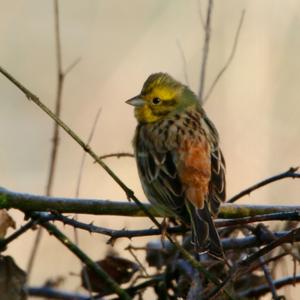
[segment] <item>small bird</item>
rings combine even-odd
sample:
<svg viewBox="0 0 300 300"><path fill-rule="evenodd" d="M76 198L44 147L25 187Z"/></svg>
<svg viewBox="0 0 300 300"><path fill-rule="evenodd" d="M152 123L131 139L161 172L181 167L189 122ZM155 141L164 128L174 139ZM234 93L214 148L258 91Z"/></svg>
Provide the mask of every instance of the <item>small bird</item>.
<svg viewBox="0 0 300 300"><path fill-rule="evenodd" d="M225 200L225 162L219 146L219 136L214 124L209 120L196 95L186 86L174 79L168 73L156 73L149 76L145 82L140 94L126 101L126 103L134 106L135 116L138 122L135 133L133 144L139 175L145 195L158 211L165 213L178 219L183 223L191 226L193 243L197 252L202 252L206 251L214 257L222 259L224 256L218 233L214 225L212 217L217 217L220 203Z"/></svg>

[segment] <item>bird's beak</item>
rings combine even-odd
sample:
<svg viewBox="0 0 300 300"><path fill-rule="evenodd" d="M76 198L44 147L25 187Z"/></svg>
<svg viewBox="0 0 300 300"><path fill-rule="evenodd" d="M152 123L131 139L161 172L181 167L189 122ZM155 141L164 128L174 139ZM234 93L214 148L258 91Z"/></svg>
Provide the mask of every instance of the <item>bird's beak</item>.
<svg viewBox="0 0 300 300"><path fill-rule="evenodd" d="M135 107L140 107L144 105L145 104L145 100L140 97L140 95L138 95L126 101L126 103Z"/></svg>

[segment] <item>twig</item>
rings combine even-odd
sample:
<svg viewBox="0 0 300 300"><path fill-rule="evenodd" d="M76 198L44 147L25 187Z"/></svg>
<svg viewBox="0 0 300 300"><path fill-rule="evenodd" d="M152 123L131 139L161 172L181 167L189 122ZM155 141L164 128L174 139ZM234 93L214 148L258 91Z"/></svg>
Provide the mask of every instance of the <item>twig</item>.
<svg viewBox="0 0 300 300"><path fill-rule="evenodd" d="M271 251L275 248L285 243L293 243L299 237L300 233L300 228L291 231L275 240L270 241L267 245L254 253L250 255L246 258L240 261L234 266L231 269L228 273L227 277L215 288L211 291L206 299L209 299L213 297L218 294L221 290L225 288L226 286L233 278L238 276L238 274L243 273L251 268L252 263L253 263L261 257L265 255Z"/></svg>
<svg viewBox="0 0 300 300"><path fill-rule="evenodd" d="M86 152L83 152L80 165L79 171L76 188L75 197L78 198L79 196L84 166L86 157ZM101 107L100 107L97 112L89 135L87 140L87 144L90 144L94 135L101 111ZM91 299L95 299L94 298L92 294L92 289L88 273L86 268L83 268L83 264L81 261L81 268L83 271L84 280L85 280ZM74 226L74 240L76 245L79 246L79 237L77 229L78 228ZM78 221L78 216L76 215L75 214L74 221Z"/></svg>
<svg viewBox="0 0 300 300"><path fill-rule="evenodd" d="M300 173L296 173L299 168L297 167L291 167L291 168L284 172L266 179L242 191L228 200L227 203L232 203L246 195L247 195L256 190L266 185L279 180L286 178L291 178L295 179L296 178L300 178Z"/></svg>
<svg viewBox="0 0 300 300"><path fill-rule="evenodd" d="M250 223L266 221L270 221L281 220L279 221L287 220L291 220L300 221L300 212L296 211L290 211L286 212L282 212L266 214L250 216L248 217L240 218L225 220L215 220L215 225L218 227L224 227L248 224Z"/></svg>
<svg viewBox="0 0 300 300"><path fill-rule="evenodd" d="M257 299L259 297L264 295L269 292L270 292L270 287L266 284L267 285L262 285L258 287L251 287L251 289L239 293L239 296L242 298L253 298ZM294 283L292 282L299 283L300 281L300 274L295 276L290 276L282 278L273 282L275 287L278 289L287 285L290 285Z"/></svg>
<svg viewBox="0 0 300 300"><path fill-rule="evenodd" d="M88 224L72 219L57 213L53 213L42 217L41 218L40 222L59 221L63 222L65 225L69 225L92 233L96 233L105 235L111 238L108 243L118 238L125 238L142 237L161 234L161 230L157 229L129 230L118 230L97 226L92 223ZM289 232L287 231L277 231L279 232L274 232L272 237L265 235L259 237L252 235L242 238L226 238L222 239L222 243L224 250L234 249L237 250L256 247L264 245L274 241L274 239L285 237ZM167 232L171 234L181 234L189 230L186 227L179 226L167 228ZM300 241L300 234L294 236L294 241L296 242ZM287 239L286 243L290 243L292 241Z"/></svg>
<svg viewBox="0 0 300 300"><path fill-rule="evenodd" d="M64 291L60 291L60 290L48 287L43 286L41 287L30 287L26 288L26 291L29 296L34 297L41 297L49 299L68 300L91 300L90 297L82 294L76 293L72 293ZM100 298L97 298L97 300L100 300Z"/></svg>
<svg viewBox="0 0 300 300"><path fill-rule="evenodd" d="M86 156L86 152L83 152L80 165L78 178L77 179L76 190L75 197L78 198L82 179L83 169L85 162ZM94 135L96 128L101 112L102 108L100 107L97 112L93 123L92 128L88 137L86 144L89 145Z"/></svg>
<svg viewBox="0 0 300 300"><path fill-rule="evenodd" d="M296 237L300 235L300 227L289 232L283 236L275 240L274 240L264 247L262 248L258 251L253 254L252 254L245 259L240 262L238 265L242 267L247 266L247 267L251 265L251 263L258 259L260 257L268 253L274 249L275 248L285 243L292 243L298 238Z"/></svg>
<svg viewBox="0 0 300 300"><path fill-rule="evenodd" d="M118 158L125 157L133 157L135 156L131 153L123 152L120 152L116 153L112 153L104 155L102 155L98 158L103 159L105 159L114 157Z"/></svg>
<svg viewBox="0 0 300 300"><path fill-rule="evenodd" d="M203 103L203 97L205 82L207 64L208 58L210 41L211 33L211 19L213 3L213 0L208 0L207 12L205 26L204 44L203 48L200 75L200 83L198 95L200 102Z"/></svg>
<svg viewBox="0 0 300 300"><path fill-rule="evenodd" d="M187 69L187 63L185 55L181 44L179 40L177 38L176 43L179 50L180 55L182 60L183 66L183 72L185 80L186 85L189 85L189 81Z"/></svg>
<svg viewBox="0 0 300 300"><path fill-rule="evenodd" d="M141 262L137 256L134 252L134 250L129 246L125 248L126 251L127 249L132 256L140 268L143 272L145 276L149 276L149 275L146 269Z"/></svg>
<svg viewBox="0 0 300 300"><path fill-rule="evenodd" d="M47 222L42 222L41 225L46 228L49 233L53 235L85 264L89 268L96 273L99 277L106 285L109 288L114 292L119 295L120 299L129 300L132 298L101 268L99 264L96 263L89 257L78 247L66 236L53 225ZM39 219L39 216L43 216L47 213L32 213L32 217L37 220Z"/></svg>
<svg viewBox="0 0 300 300"><path fill-rule="evenodd" d="M37 222L33 220L31 220L29 221L5 239L0 239L0 250L4 249L8 244L16 239L21 235L30 229L37 224Z"/></svg>
<svg viewBox="0 0 300 300"><path fill-rule="evenodd" d="M199 0L198 3L198 8L199 16L204 32L205 30L205 24L203 14L201 5L201 1Z"/></svg>
<svg viewBox="0 0 300 300"><path fill-rule="evenodd" d="M280 298L277 293L275 285L273 281L272 276L268 267L265 263L265 261L264 257L260 257L259 260L262 265L262 268L266 279L269 286L269 288L272 294L272 299L275 300L280 300Z"/></svg>
<svg viewBox="0 0 300 300"><path fill-rule="evenodd" d="M54 10L55 30L56 52L57 74L57 84L55 106L55 113L57 117L60 117L61 111L62 93L63 91L64 75L62 71L62 66L61 43L60 36L59 15L59 11L58 0L54 0ZM51 153L50 158L50 164L46 188L46 195L51 197L55 171L57 163L57 158L59 142L59 128L58 123L54 122ZM28 282L31 274L35 259L39 246L42 236L42 228L38 228L30 255L27 267L27 280Z"/></svg>
<svg viewBox="0 0 300 300"><path fill-rule="evenodd" d="M225 64L219 72L211 85L208 90L203 100L203 103L205 103L210 96L216 85L224 73L230 65L234 57L238 43L240 33L243 23L245 14L245 10L243 10L241 15L240 19L236 32L232 48L231 52Z"/></svg>

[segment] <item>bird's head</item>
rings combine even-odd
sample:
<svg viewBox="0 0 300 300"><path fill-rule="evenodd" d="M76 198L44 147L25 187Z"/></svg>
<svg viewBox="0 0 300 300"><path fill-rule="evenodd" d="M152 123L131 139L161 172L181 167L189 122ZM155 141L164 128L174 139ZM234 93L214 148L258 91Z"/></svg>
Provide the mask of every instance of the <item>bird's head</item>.
<svg viewBox="0 0 300 300"><path fill-rule="evenodd" d="M144 84L140 94L126 101L129 104L135 106L135 116L139 123L152 123L185 110L188 107L192 105L199 105L197 97L188 87L175 80L169 75L165 73L156 73L151 75L150 75Z"/></svg>

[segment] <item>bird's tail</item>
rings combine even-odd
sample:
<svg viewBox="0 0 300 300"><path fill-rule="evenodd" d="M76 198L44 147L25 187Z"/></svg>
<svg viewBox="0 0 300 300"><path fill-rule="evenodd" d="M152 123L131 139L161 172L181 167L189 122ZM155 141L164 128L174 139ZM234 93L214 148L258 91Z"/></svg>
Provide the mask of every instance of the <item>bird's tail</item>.
<svg viewBox="0 0 300 300"><path fill-rule="evenodd" d="M204 209L196 209L193 204L188 203L188 209L191 217L192 235L193 242L195 246L196 251L201 252L205 252L206 250L210 254L218 259L224 259L224 255L223 250L219 236L214 224L212 217L209 211L207 203L205 203Z"/></svg>

